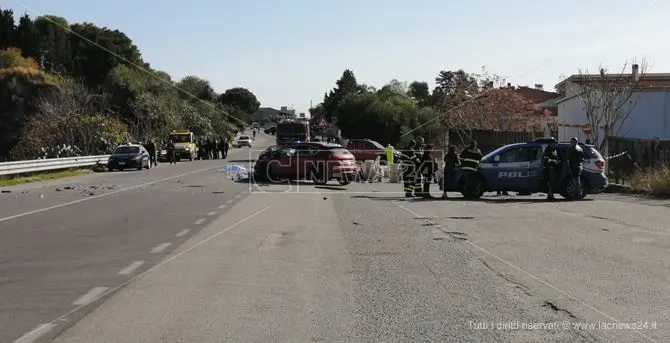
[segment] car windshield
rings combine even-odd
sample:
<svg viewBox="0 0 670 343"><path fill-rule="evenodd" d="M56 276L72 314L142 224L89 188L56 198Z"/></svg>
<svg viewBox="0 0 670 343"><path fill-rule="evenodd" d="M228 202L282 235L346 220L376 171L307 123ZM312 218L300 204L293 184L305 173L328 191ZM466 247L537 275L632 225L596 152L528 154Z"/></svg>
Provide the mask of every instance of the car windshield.
<svg viewBox="0 0 670 343"><path fill-rule="evenodd" d="M115 155L126 154L138 154L140 150L139 147L132 147L124 146L122 147L117 147L113 154Z"/></svg>
<svg viewBox="0 0 670 343"><path fill-rule="evenodd" d="M169 137L174 143L190 143L190 135L188 134L174 134Z"/></svg>
<svg viewBox="0 0 670 343"><path fill-rule="evenodd" d="M370 141L371 144L375 147L379 149L384 150L385 148L379 143L375 141Z"/></svg>
<svg viewBox="0 0 670 343"><path fill-rule="evenodd" d="M251 139L247 136L240 136L239 140L249 140Z"/></svg>

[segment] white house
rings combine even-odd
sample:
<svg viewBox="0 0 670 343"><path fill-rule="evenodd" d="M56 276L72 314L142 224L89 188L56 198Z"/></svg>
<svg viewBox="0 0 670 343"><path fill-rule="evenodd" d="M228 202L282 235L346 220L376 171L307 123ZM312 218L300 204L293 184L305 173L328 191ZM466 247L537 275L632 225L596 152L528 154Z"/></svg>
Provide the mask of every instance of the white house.
<svg viewBox="0 0 670 343"><path fill-rule="evenodd" d="M581 84L586 80L602 80L603 76L608 80L617 78L621 80L629 77L633 80L637 79L637 85L622 111L626 111L626 106L634 106L626 120L613 127L611 131L612 136L627 138L651 140L655 139L666 140L670 139L670 73L653 73L638 75L638 65L633 65L631 74L604 75L573 75L555 86L561 97L557 100L559 128L558 126L559 140L563 141L568 140L572 137L577 137L581 140L592 139L592 129L587 118L585 102L582 97L584 90ZM601 140L604 134L604 127L599 127L599 136Z"/></svg>

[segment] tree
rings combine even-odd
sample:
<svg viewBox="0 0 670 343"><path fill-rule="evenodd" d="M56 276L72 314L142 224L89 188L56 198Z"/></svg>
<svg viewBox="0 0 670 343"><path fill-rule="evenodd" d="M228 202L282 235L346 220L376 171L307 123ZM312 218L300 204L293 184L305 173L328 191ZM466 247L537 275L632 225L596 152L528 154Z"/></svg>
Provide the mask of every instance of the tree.
<svg viewBox="0 0 670 343"><path fill-rule="evenodd" d="M218 102L231 112L235 112L235 114L231 113L232 117L236 118L240 121L247 122L253 113L254 113L260 108L260 103L252 92L246 88L236 87L227 90L218 97Z"/></svg>
<svg viewBox="0 0 670 343"><path fill-rule="evenodd" d="M413 98L420 106L426 106L430 103L430 99L431 95L430 88L427 82L413 81L409 86L408 92L409 96Z"/></svg>
<svg viewBox="0 0 670 343"><path fill-rule="evenodd" d="M468 133L475 129L502 131L526 131L533 130L539 119L548 117L550 112L536 108L534 103L511 88L494 88L485 91L469 101L449 111L443 120L452 128L459 129Z"/></svg>
<svg viewBox="0 0 670 343"><path fill-rule="evenodd" d="M639 97L635 93L646 71L646 64L643 60L641 64L633 64L633 74L626 74L628 63L624 64L621 72L617 74L608 74L605 67L600 67L600 73L596 75L590 74L585 70L579 72L579 76L574 82L579 85L579 97L583 103L586 119L591 127L593 140L602 152L605 147L609 138L619 134L637 104Z"/></svg>
<svg viewBox="0 0 670 343"><path fill-rule="evenodd" d="M336 81L336 87L324 96L323 107L326 114L329 120L334 116L339 105L342 100L349 95L354 94L358 94L368 91L368 86L359 85L352 70L347 69L343 73L340 79Z"/></svg>
<svg viewBox="0 0 670 343"><path fill-rule="evenodd" d="M59 147L62 152L64 148L71 153L87 155L97 154L109 148L110 143L117 144L121 142L110 142L110 137L119 132L110 132L107 128L114 131L123 126L109 118L103 113L106 106L104 94L91 93L83 84L70 80L64 80L58 88L53 91L41 93L36 105L37 113L29 119L29 125L26 125L22 131L20 144L16 145L13 153L24 158L36 158L43 154L51 155L54 151L44 150L49 147ZM107 124L113 124L110 128ZM59 152L55 152L59 157Z"/></svg>
<svg viewBox="0 0 670 343"><path fill-rule="evenodd" d="M70 73L77 78L83 78L89 87L95 87L104 82L110 72L119 64L140 66L144 65L140 52L130 39L123 33L117 30L113 30L106 28L101 28L91 23L71 24L70 29L74 32L69 36L73 55L75 56Z"/></svg>
<svg viewBox="0 0 670 343"><path fill-rule="evenodd" d="M189 101L194 102L202 100L212 102L216 101L217 96L210 84L209 81L203 79L196 76L187 76L176 84L180 91L179 93L182 98Z"/></svg>
<svg viewBox="0 0 670 343"><path fill-rule="evenodd" d="M0 49L6 49L13 46L13 44L15 41L15 29L14 12L10 9L4 10L0 9Z"/></svg>
<svg viewBox="0 0 670 343"><path fill-rule="evenodd" d="M41 39L39 31L30 17L25 13L20 19L16 29L15 42L14 46L20 49L26 57L37 58L40 56L40 41Z"/></svg>

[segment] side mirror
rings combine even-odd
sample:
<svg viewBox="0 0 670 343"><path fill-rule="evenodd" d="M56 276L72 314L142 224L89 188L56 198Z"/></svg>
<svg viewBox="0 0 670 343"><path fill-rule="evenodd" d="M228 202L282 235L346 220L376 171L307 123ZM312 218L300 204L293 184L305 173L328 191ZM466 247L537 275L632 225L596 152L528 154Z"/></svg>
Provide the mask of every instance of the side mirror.
<svg viewBox="0 0 670 343"><path fill-rule="evenodd" d="M497 163L501 160L500 159L499 155L495 155L493 159L494 162Z"/></svg>

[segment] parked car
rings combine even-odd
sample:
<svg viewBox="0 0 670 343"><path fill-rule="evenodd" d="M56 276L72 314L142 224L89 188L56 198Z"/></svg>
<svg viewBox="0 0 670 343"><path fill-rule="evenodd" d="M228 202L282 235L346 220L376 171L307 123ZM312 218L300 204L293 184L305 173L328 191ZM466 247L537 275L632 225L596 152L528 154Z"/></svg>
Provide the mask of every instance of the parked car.
<svg viewBox="0 0 670 343"><path fill-rule="evenodd" d="M294 143L285 145L270 147L259 156L254 167L254 179L260 181L268 181L273 182L299 180L311 180L316 184L322 185L336 178L341 185L346 185L356 178L359 171L354 155L339 144L319 143Z"/></svg>
<svg viewBox="0 0 670 343"><path fill-rule="evenodd" d="M373 140L367 139L349 139L347 143L346 149L350 151L355 157L357 161L375 160L380 154L384 154L385 148L379 143Z"/></svg>
<svg viewBox="0 0 670 343"><path fill-rule="evenodd" d="M461 192L466 198L473 199L480 198L486 191L512 191L527 194L546 192L546 188L542 181L543 155L549 139L545 138L540 138L531 142L506 145L493 151L482 158L478 175L477 183L467 194L464 188L465 183L462 172L457 168L454 174L454 178L446 183L447 190ZM556 183L555 192L569 200L578 200L583 198L588 194L601 193L607 188L608 182L605 172L605 161L602 156L593 146L580 143L585 155L581 180L581 190L577 185L576 178L571 177L568 171L568 166L564 163ZM558 143L558 149L563 161L567 161L569 143ZM438 183L439 183L441 191L444 184L441 175Z"/></svg>
<svg viewBox="0 0 670 343"><path fill-rule="evenodd" d="M251 148L252 146L252 141L251 137L247 136L240 136L235 144L237 148L240 148L245 146Z"/></svg>
<svg viewBox="0 0 670 343"><path fill-rule="evenodd" d="M148 151L140 144L125 144L117 147L109 158L107 164L108 169L111 171L118 170L131 169L131 168L139 170L148 169L151 167Z"/></svg>

